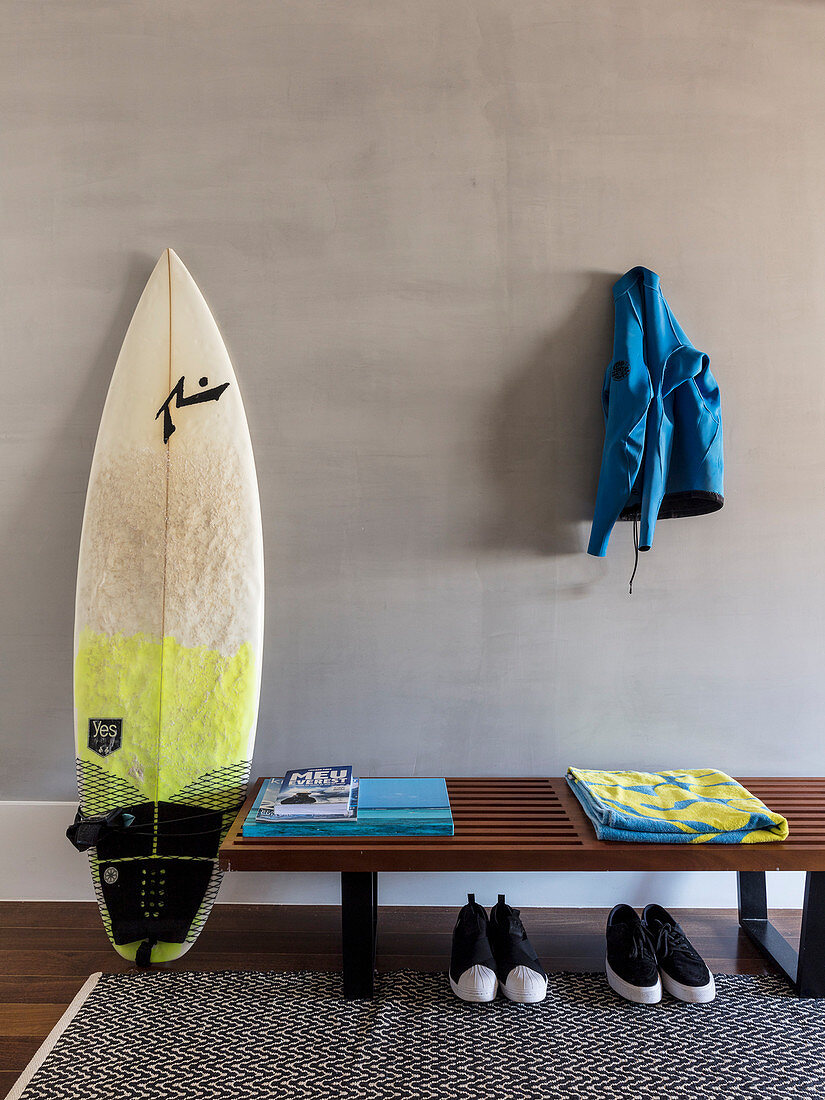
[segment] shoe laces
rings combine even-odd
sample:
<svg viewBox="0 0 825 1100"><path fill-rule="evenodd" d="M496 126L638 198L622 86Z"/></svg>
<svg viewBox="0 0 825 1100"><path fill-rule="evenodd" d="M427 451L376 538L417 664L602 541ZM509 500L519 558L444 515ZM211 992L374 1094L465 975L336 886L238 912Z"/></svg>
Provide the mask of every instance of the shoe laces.
<svg viewBox="0 0 825 1100"><path fill-rule="evenodd" d="M630 926L625 928L625 933L627 940L627 953L630 959L639 959L650 952L651 945L650 940L645 931L640 925Z"/></svg>
<svg viewBox="0 0 825 1100"><path fill-rule="evenodd" d="M680 954L684 956L694 957L696 953L680 928L670 923L660 923L655 943L657 957L664 958Z"/></svg>
<svg viewBox="0 0 825 1100"><path fill-rule="evenodd" d="M487 921L486 916L479 906L474 905L466 905L460 912L457 923L457 930L466 935L471 934L480 934L486 932L487 928Z"/></svg>
<svg viewBox="0 0 825 1100"><path fill-rule="evenodd" d="M502 930L506 931L508 935L517 937L524 940L527 936L526 931L520 918L520 911L509 906L505 906L505 910L506 922L502 921L500 926Z"/></svg>

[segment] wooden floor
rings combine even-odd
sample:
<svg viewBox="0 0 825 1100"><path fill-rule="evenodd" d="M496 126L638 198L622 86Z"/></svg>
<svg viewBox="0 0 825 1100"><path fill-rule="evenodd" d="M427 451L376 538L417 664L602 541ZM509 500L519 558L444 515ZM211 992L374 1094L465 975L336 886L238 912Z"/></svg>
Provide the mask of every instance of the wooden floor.
<svg viewBox="0 0 825 1100"><path fill-rule="evenodd" d="M0 1097L5 1094L90 972L121 972L132 968L110 948L94 903L22 903L0 902ZM218 905L194 948L179 962L166 968L197 970L234 969L340 969L340 916L338 907L255 906ZM446 970L455 908L380 908L378 969ZM523 909L522 918L541 959L549 970L603 970L605 911L592 909ZM771 974L772 970L738 929L734 910L695 910L676 913L694 944L714 972ZM787 910L772 913L775 925L790 938L799 937L800 912Z"/></svg>

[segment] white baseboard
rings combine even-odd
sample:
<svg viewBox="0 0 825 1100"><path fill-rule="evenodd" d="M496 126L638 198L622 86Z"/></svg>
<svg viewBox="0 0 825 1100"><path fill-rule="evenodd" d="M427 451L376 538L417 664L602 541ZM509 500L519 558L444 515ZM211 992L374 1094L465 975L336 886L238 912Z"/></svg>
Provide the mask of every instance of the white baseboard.
<svg viewBox="0 0 825 1100"><path fill-rule="evenodd" d="M609 907L621 900L638 907L654 900L668 907L703 908L736 908L736 881L734 872L641 872L472 874L468 873L381 874L380 900L383 905L461 905L468 890L476 893L479 901L490 906L502 891L517 907ZM64 832L73 819L77 804L66 802L6 802L0 802L0 834L6 838L0 849L0 900L94 901L87 859L71 847ZM333 873L231 873L225 876L217 903L336 904L340 901L339 876ZM770 905L779 908L801 908L804 886L803 872L770 872L769 877Z"/></svg>

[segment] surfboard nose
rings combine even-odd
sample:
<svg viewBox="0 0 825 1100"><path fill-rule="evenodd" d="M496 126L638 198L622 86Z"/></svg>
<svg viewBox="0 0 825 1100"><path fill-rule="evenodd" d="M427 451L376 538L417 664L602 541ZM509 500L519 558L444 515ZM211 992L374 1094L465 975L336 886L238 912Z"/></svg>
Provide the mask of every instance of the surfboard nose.
<svg viewBox="0 0 825 1100"><path fill-rule="evenodd" d="M152 275L158 274L158 276L169 282L177 281L183 285L187 285L194 282L191 275L183 262L173 248L167 246L161 254Z"/></svg>
<svg viewBox="0 0 825 1100"><path fill-rule="evenodd" d="M169 247L164 250L157 267L162 268L170 285L172 295L180 301L180 295L184 296L189 302L191 307L202 313L214 325L213 320L200 290L188 269L175 251Z"/></svg>

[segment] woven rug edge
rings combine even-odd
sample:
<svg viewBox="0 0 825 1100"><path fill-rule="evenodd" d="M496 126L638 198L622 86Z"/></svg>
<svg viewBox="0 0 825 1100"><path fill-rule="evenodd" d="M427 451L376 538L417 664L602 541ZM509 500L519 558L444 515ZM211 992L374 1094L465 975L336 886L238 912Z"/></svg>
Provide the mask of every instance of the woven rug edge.
<svg viewBox="0 0 825 1100"><path fill-rule="evenodd" d="M89 976L22 1072L6 1097L6 1100L20 1100L26 1087L84 1004L102 976L102 972L96 972Z"/></svg>

